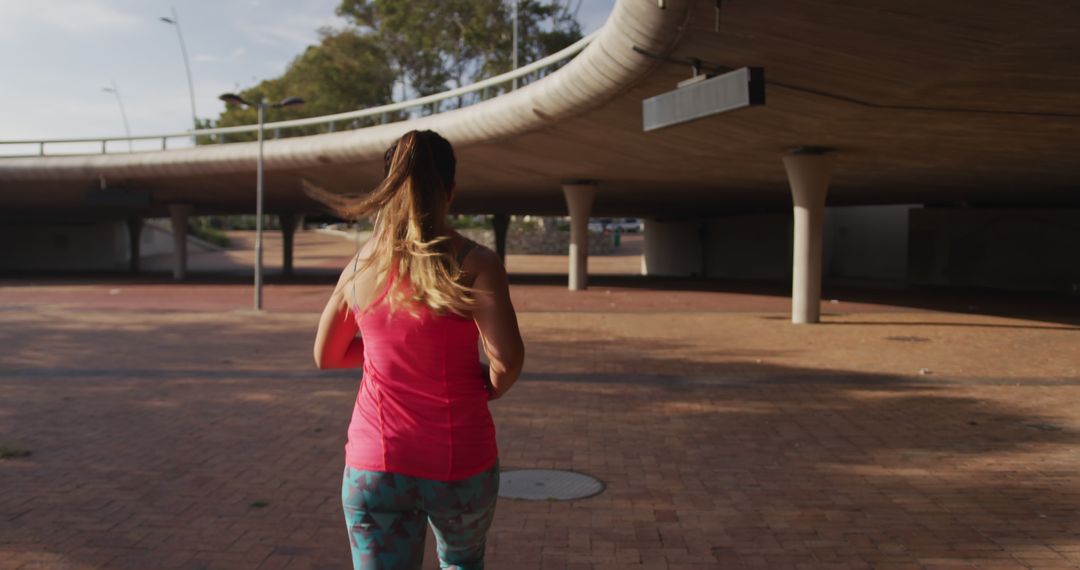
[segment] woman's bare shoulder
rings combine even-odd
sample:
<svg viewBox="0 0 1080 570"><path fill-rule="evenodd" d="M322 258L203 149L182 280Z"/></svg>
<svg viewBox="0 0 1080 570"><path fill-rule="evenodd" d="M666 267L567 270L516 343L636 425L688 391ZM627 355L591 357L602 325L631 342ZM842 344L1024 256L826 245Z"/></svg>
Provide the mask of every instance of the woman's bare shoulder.
<svg viewBox="0 0 1080 570"><path fill-rule="evenodd" d="M363 270L365 262L371 257L374 248L372 240L367 240L349 260L342 271L339 280L339 284L343 283L351 279L355 273Z"/></svg>
<svg viewBox="0 0 1080 570"><path fill-rule="evenodd" d="M462 270L474 276L484 275L495 276L500 276L505 274L505 270L503 266L503 262L496 252L481 244L476 244L467 254L462 265Z"/></svg>

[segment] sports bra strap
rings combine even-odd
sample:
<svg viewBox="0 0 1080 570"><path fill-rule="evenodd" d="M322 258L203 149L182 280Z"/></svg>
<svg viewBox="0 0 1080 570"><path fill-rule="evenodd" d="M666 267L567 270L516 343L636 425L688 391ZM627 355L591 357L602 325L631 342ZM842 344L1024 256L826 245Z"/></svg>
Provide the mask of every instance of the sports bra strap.
<svg viewBox="0 0 1080 570"><path fill-rule="evenodd" d="M467 254L478 244L470 239L465 238L465 242L459 251L457 257L457 261L459 266L463 265L465 259Z"/></svg>

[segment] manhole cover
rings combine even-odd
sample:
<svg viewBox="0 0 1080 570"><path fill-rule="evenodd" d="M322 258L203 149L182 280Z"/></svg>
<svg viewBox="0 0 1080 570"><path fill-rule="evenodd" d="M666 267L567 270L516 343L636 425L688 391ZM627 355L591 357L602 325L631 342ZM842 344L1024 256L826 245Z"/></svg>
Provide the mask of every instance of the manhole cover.
<svg viewBox="0 0 1080 570"><path fill-rule="evenodd" d="M604 484L596 478L572 471L541 469L524 469L505 471L500 474L500 483L499 496L506 498L530 500L571 500L594 496L604 490Z"/></svg>

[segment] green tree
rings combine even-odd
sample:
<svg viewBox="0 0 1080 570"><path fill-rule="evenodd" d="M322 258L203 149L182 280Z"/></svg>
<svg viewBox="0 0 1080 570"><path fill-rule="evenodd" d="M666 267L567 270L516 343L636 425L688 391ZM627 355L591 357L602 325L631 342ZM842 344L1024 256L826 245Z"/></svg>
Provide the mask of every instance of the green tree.
<svg viewBox="0 0 1080 570"><path fill-rule="evenodd" d="M268 110L267 122L324 115L385 104L391 101L394 74L388 65L386 55L373 38L354 29L339 30L321 29L321 43L309 47L292 61L281 77L263 81L239 94L247 100L254 102L265 99L273 103L291 95L305 99L305 105ZM230 106L218 119L217 126L247 125L257 122L257 113L255 109ZM289 129L283 136L325 132L325 125L298 129ZM255 133L227 135L229 141L254 140ZM373 124L378 119L368 119L337 128L353 128Z"/></svg>
<svg viewBox="0 0 1080 570"><path fill-rule="evenodd" d="M399 84L415 95L423 96L472 83L481 79L509 71L512 65L512 7L506 0L444 0L437 2L418 2L407 0L342 0L336 12L374 38L391 60ZM576 18L578 4L560 0L519 0L519 65L524 65L567 46L581 37L581 30Z"/></svg>
<svg viewBox="0 0 1080 570"><path fill-rule="evenodd" d="M263 81L239 94L249 101L278 101L287 96L299 96L307 101L303 106L269 110L267 122L331 114L393 102L395 85L399 87L398 100L433 94L509 71L512 65L512 12L509 0L445 0L422 2L406 0L342 0L336 11L351 24L344 30L320 29L320 42L293 59L283 76ZM519 65L526 64L565 47L581 37L581 30L576 18L577 6L566 0L519 0ZM257 121L256 110L231 106L219 116L215 126L247 125ZM282 137L325 132L325 126L283 131ZM381 116L336 126L340 129L362 127L382 121ZM439 103L439 109L459 107L471 101L460 99ZM254 132L226 136L227 141L254 140ZM198 137L200 145L218 141L218 137ZM488 95L509 89L508 85L494 89ZM536 74L519 82L523 84L540 76ZM425 112L440 110L430 106Z"/></svg>
<svg viewBox="0 0 1080 570"><path fill-rule="evenodd" d="M581 29L576 17L580 2L572 5L568 2L536 0L519 0L518 32L519 36L518 55L519 65L525 65L556 52L582 38ZM499 27L489 28L497 43L490 43L482 55L477 75L474 80L510 71L512 67L512 13L507 7L503 16L506 20Z"/></svg>

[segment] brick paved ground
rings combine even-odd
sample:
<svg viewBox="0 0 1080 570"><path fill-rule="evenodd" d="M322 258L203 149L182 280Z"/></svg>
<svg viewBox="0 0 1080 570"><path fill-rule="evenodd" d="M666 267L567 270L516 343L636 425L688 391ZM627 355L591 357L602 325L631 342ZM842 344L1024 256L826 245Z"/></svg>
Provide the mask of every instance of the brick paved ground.
<svg viewBox="0 0 1080 570"><path fill-rule="evenodd" d="M1078 568L1080 561L1080 332L1074 302L1036 299L1012 312L1045 315L1026 319L924 309L917 294L862 295L867 302L827 304L826 325L796 328L786 322L787 301L771 292L680 282L604 282L591 291L571 295L555 280L530 277L514 288L528 347L527 374L510 395L493 404L504 468L549 467L576 469L600 477L609 487L597 497L571 503L500 501L488 552L492 569L610 568ZM347 568L348 551L339 502L343 436L358 383L353 373L313 371L309 346L318 310L330 287L325 278L279 282L267 289L267 314L249 313L250 287L224 278L177 286L156 278L9 279L0 283L0 446L30 450L30 457L0 460L0 568ZM1007 314L1015 297L987 297L966 301Z"/></svg>

